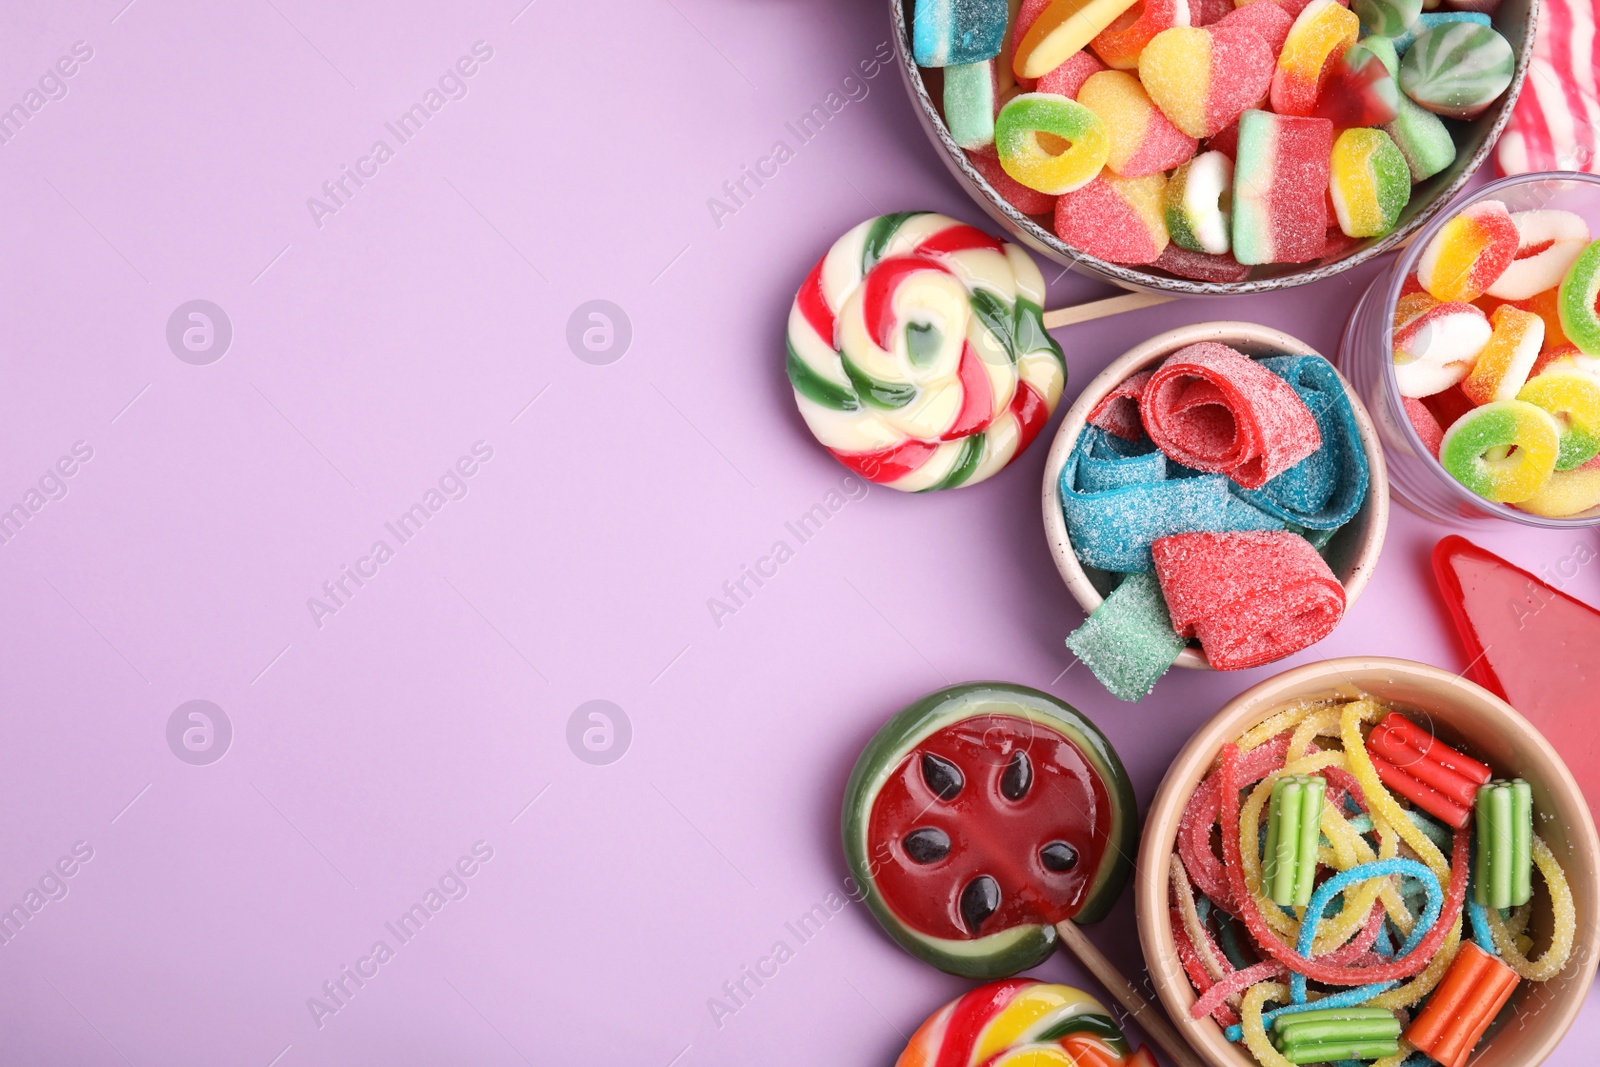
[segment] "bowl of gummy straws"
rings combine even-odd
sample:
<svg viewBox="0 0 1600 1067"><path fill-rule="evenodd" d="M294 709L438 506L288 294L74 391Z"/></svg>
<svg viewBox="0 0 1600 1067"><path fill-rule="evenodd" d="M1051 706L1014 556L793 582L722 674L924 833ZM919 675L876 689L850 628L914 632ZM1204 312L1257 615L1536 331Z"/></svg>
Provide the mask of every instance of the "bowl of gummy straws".
<svg viewBox="0 0 1600 1067"><path fill-rule="evenodd" d="M1013 237L1058 262L1131 288L1202 296L1257 292L1320 280L1394 248L1430 219L1482 163L1510 115L1530 56L1538 0L1367 0L889 0L901 70L925 130L957 180Z"/></svg>
<svg viewBox="0 0 1600 1067"><path fill-rule="evenodd" d="M1333 1063L1499 1067L1536 1067L1559 1043L1587 996L1600 946L1600 847L1584 798L1557 753L1513 708L1478 686L1438 668L1396 659L1347 658L1301 667L1267 680L1232 701L1192 738L1169 768L1147 818L1140 852L1136 902L1141 943L1157 992L1181 1032L1216 1067Z"/></svg>
<svg viewBox="0 0 1600 1067"><path fill-rule="evenodd" d="M1341 345L1340 365L1363 395L1381 431L1398 496L1414 509L1439 520L1502 518L1528 525L1558 527L1600 524L1600 245L1600 177L1563 171L1526 175L1491 183L1450 206L1369 289L1356 309Z"/></svg>

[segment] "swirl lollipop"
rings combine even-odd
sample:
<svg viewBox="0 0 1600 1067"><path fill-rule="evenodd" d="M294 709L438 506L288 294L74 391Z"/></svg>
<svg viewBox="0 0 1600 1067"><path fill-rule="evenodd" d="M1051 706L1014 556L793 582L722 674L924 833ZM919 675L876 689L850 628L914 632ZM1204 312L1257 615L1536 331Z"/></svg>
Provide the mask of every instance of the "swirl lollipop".
<svg viewBox="0 0 1600 1067"><path fill-rule="evenodd" d="M1157 1061L1145 1047L1132 1052L1128 1042L1103 1005L1079 989L1030 979L1010 979L984 985L943 1006L923 1023L897 1061L895 1067L1157 1067Z"/></svg>
<svg viewBox="0 0 1600 1067"><path fill-rule="evenodd" d="M844 854L867 903L886 931L909 952L949 973L985 979L1011 975L1040 963L1062 940L1180 1066L1199 1065L1169 1026L1077 928L1104 916L1124 888L1137 842L1137 810L1130 783L1112 746L1091 722L1073 708L1037 690L999 683L974 683L940 690L905 708L882 728L859 757L846 788L842 820Z"/></svg>
<svg viewBox="0 0 1600 1067"><path fill-rule="evenodd" d="M1066 381L1063 354L1043 325L1044 280L1032 258L1021 249L947 217L929 213L899 213L865 221L840 238L804 280L789 315L787 370L801 412L815 437L845 465L871 481L909 492L979 483L1004 467L1032 441L1054 410Z"/></svg>

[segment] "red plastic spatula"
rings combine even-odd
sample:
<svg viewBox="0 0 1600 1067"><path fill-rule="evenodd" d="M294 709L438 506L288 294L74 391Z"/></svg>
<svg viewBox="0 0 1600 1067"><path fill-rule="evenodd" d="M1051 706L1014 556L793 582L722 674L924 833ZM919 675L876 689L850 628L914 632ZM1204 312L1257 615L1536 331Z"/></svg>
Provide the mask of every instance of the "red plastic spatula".
<svg viewBox="0 0 1600 1067"><path fill-rule="evenodd" d="M1458 535L1444 537L1432 551L1435 574L1470 661L1468 672L1473 680L1501 696L1534 725L1558 751L1585 794L1595 819L1600 822L1600 612Z"/></svg>

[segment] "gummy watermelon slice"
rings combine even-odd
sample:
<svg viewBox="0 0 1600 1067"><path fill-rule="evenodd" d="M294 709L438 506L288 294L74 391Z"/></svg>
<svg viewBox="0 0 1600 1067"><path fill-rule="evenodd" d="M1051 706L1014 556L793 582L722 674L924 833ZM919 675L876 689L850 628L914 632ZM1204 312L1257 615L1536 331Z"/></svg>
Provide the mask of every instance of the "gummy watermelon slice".
<svg viewBox="0 0 1600 1067"><path fill-rule="evenodd" d="M1126 773L1110 744L1092 723L1068 705L1034 689L1000 683L973 683L940 690L905 708L880 730L859 758L846 788L842 825L845 856L866 900L886 931L908 951L948 972L974 978L1000 978L1034 966L1051 953L1059 936L1054 924L1070 919L1083 924L1104 917L1126 883L1137 841L1136 805Z"/></svg>

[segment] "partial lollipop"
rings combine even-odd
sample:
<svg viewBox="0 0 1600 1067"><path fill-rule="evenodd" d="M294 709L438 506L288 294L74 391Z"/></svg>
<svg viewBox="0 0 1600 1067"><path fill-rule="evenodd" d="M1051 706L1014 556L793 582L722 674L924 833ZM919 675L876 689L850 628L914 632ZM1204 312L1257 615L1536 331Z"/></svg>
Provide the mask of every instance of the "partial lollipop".
<svg viewBox="0 0 1600 1067"><path fill-rule="evenodd" d="M844 854L868 905L890 936L916 956L950 973L983 980L1012 975L1041 963L1061 940L1181 1067L1199 1063L1162 1018L1077 928L1104 917L1120 894L1131 870L1138 832L1136 803L1124 768L1110 743L1090 721L1067 704L1032 688L989 682L955 686L935 692L902 710L881 729L859 757L846 788L842 818Z"/></svg>
<svg viewBox="0 0 1600 1067"><path fill-rule="evenodd" d="M1158 1067L1148 1048L1133 1049L1104 1006L1080 989L1030 979L1008 979L982 986L948 1003L929 1017L912 1037L894 1067Z"/></svg>

